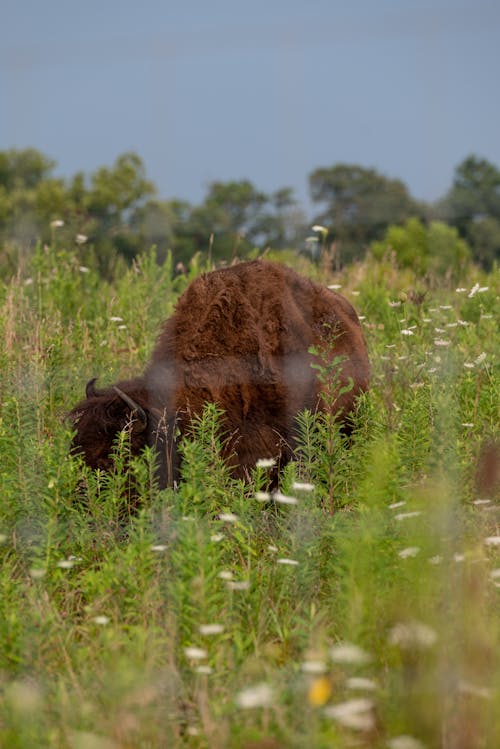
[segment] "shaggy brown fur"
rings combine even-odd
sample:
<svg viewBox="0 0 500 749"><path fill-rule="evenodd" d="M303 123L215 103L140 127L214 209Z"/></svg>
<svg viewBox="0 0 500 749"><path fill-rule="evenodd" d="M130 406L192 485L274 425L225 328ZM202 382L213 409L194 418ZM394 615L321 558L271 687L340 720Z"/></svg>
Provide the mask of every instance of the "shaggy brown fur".
<svg viewBox="0 0 500 749"><path fill-rule="evenodd" d="M315 359L307 350L312 346L324 346L332 338L331 357L342 356L341 385L352 379L353 388L339 397L335 407L344 423L353 408L356 396L369 385L369 365L365 342L356 313L346 299L279 264L259 260L242 263L206 274L193 281L180 298L173 316L165 322L149 364L141 377L118 383L118 387L141 409L135 410L112 388L97 391L90 386L89 396L73 409L70 416L76 430L73 446L91 467L110 468L110 449L118 431L131 422L132 453L136 454L146 445L155 446L158 452L159 480L163 487L177 479L178 460L173 437L175 428L184 434L193 416L201 413L206 402L216 402L224 411L222 429L229 438L224 452L235 476L246 478L258 459L272 457L284 464L292 456L295 418L300 410L322 408L321 388L311 365Z"/></svg>

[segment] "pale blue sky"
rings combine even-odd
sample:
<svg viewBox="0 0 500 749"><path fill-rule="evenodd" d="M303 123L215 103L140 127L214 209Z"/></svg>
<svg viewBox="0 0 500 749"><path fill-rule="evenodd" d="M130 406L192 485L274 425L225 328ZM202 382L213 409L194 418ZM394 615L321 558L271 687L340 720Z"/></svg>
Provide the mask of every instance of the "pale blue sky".
<svg viewBox="0 0 500 749"><path fill-rule="evenodd" d="M166 0L78 0L2 0L0 28L0 149L34 146L58 162L58 173L66 176L108 165L122 152L133 149L143 158L149 175L164 198L178 197L199 203L210 180L248 179L265 192L291 185L302 202L308 195L307 176L313 169L345 161L374 167L388 176L401 178L416 198L434 200L449 188L455 166L471 152L500 164L500 2L439 0L420 2L405 0L255 0L250 3L226 0L170 2Z"/></svg>

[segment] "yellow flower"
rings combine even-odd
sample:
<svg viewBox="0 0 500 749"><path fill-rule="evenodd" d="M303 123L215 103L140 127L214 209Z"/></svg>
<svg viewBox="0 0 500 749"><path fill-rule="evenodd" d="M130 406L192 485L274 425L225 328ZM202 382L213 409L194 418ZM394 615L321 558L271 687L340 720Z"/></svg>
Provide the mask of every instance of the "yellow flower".
<svg viewBox="0 0 500 749"><path fill-rule="evenodd" d="M315 707L321 707L327 702L332 692L332 688L330 680L326 676L322 676L312 681L308 691L308 700L309 704Z"/></svg>

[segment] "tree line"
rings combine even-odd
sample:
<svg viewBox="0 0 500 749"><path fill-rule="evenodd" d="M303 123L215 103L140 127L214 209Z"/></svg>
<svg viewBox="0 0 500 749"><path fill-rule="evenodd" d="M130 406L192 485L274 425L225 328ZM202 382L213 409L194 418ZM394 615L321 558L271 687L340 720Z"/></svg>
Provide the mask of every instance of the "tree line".
<svg viewBox="0 0 500 749"><path fill-rule="evenodd" d="M471 154L456 167L450 188L443 198L432 204L414 200L402 180L389 178L373 169L351 164L339 164L314 170L308 177L311 201L318 211L308 219L289 186L269 194L259 190L249 180L210 183L203 201L198 206L179 199L161 200L154 184L147 177L144 164L136 153L121 154L111 167L101 167L88 176L80 172L68 179L54 176L56 162L34 149L0 151L0 236L5 258L38 242L78 243L82 262L91 256L103 272L120 256L128 261L154 244L160 259L170 250L176 263L187 264L195 253L208 253L214 261L229 260L234 256L245 257L256 250L294 248L314 252L328 247L336 267L363 258L370 247L380 254L389 246L408 263L416 252L431 261L434 253L440 253L443 267L453 258L469 257L488 271L500 257L500 169L486 160ZM311 224L319 225L314 240L307 242Z"/></svg>

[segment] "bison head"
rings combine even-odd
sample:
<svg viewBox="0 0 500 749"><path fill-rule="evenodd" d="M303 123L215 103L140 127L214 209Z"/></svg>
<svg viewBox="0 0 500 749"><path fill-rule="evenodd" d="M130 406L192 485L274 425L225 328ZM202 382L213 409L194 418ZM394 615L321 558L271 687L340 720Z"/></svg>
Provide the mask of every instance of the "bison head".
<svg viewBox="0 0 500 749"><path fill-rule="evenodd" d="M131 381L100 390L95 387L96 377L86 384L86 398L76 405L69 414L69 420L75 430L72 446L72 453L82 455L87 465L95 469L109 470L112 466L112 452L115 441L120 431L129 430L132 454L138 454L148 442L148 434L150 422L147 406L147 394L139 381Z"/></svg>

